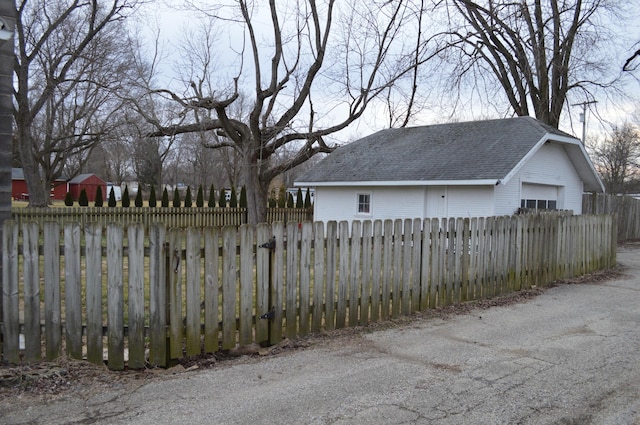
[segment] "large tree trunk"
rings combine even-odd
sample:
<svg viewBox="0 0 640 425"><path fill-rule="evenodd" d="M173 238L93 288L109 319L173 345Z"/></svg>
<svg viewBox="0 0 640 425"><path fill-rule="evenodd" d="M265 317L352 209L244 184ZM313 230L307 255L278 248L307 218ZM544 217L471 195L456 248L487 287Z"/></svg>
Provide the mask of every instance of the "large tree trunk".
<svg viewBox="0 0 640 425"><path fill-rule="evenodd" d="M45 185L40 174L39 169L33 154L31 154L32 138L28 123L25 122L24 118L19 116L17 120L18 139L19 147L21 151L22 166L26 183L29 190L29 207L47 207L49 203L48 191L45 191Z"/></svg>
<svg viewBox="0 0 640 425"><path fill-rule="evenodd" d="M255 158L252 158L251 154L245 154L243 160L242 174L244 185L246 186L247 200L247 223L254 225L266 221L267 217L267 198L269 181L265 181L261 178L258 164Z"/></svg>

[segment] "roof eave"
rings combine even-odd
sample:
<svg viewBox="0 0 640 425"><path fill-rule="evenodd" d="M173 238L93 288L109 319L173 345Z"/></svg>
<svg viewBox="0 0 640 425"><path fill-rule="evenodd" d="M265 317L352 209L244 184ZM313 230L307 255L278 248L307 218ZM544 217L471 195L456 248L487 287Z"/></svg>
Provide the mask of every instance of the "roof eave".
<svg viewBox="0 0 640 425"><path fill-rule="evenodd" d="M343 187L358 186L365 187L382 186L386 187L401 186L482 186L488 185L491 186L499 184L501 181L498 179L475 179L471 180L430 180L408 181L313 181L309 182L305 181L298 181L294 182L294 186L299 187Z"/></svg>

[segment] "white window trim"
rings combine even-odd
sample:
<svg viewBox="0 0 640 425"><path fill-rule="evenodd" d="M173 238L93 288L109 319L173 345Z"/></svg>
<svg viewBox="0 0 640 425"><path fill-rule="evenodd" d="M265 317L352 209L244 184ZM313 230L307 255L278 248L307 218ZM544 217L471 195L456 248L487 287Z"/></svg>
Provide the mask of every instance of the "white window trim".
<svg viewBox="0 0 640 425"><path fill-rule="evenodd" d="M372 216L372 193L370 192L357 192L355 197L356 205L355 207L356 213L355 215L358 216L368 217ZM360 203L360 196L363 196L361 195L368 196L369 212L361 212L359 211Z"/></svg>

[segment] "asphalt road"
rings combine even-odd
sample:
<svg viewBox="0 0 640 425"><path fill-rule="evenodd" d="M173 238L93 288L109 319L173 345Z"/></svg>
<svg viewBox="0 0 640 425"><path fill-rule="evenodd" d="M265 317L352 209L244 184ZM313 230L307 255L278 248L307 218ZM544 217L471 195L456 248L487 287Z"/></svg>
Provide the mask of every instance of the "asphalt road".
<svg viewBox="0 0 640 425"><path fill-rule="evenodd" d="M472 312L446 319L422 319L390 329L355 335L349 339L342 337L307 349L230 366L184 373L138 386L87 394L73 394L51 402L0 412L0 422L10 424L58 424L81 423L116 424L519 424L640 424L640 248L620 248L617 260L626 267L625 276L614 280L576 285L560 285L527 302Z"/></svg>

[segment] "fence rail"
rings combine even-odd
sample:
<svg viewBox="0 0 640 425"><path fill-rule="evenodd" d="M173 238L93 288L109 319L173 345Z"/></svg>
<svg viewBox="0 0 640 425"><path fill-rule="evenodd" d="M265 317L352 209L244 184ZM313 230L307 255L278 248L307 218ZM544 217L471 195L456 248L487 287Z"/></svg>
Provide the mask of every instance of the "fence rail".
<svg viewBox="0 0 640 425"><path fill-rule="evenodd" d="M497 218L401 220L352 222L281 223L218 227L168 228L162 224L142 225L58 223L5 223L3 235L2 350L4 361L14 362L53 359L63 354L101 364L105 359L110 369L140 368L148 364L166 366L171 359L228 349L253 343L274 344L286 337L291 338L326 329L360 325L439 306L493 296L614 266L616 251L614 216L523 215Z"/></svg>
<svg viewBox="0 0 640 425"><path fill-rule="evenodd" d="M64 207L58 208L52 207L48 208L12 208L12 219L19 224L34 221L43 224L48 221L54 221L62 224L78 222L83 226L89 223L98 223L104 226L110 223L119 223L125 226L136 223L142 223L146 229L153 223L162 223L169 227L187 228L193 226L199 227L212 226L239 226L247 222L246 208L234 208L186 207L182 208L170 207ZM313 220L313 213L312 209L288 208L269 208L267 212L267 222L287 222L292 221L298 223Z"/></svg>

